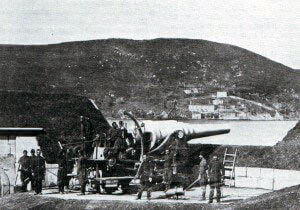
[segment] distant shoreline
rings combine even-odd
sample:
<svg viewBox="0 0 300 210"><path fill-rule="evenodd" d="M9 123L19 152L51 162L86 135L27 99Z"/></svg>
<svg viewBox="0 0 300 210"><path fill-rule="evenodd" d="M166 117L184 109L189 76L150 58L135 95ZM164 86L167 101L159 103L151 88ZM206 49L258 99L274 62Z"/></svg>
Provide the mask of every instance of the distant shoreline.
<svg viewBox="0 0 300 210"><path fill-rule="evenodd" d="M181 122L192 121L201 121L205 122L212 121L224 121L229 122L227 121L232 121L236 122L239 121L246 122L244 121L255 122L266 122L271 121L269 122L280 121L288 121L286 122L295 121L300 121L300 119L292 119L274 120L258 120L242 119L229 119L231 120L223 119L158 119L140 118L135 118L138 120L143 120L160 121L168 121L173 120ZM120 121L121 120L131 120L128 118L120 118L106 117L106 119L111 121L112 120Z"/></svg>

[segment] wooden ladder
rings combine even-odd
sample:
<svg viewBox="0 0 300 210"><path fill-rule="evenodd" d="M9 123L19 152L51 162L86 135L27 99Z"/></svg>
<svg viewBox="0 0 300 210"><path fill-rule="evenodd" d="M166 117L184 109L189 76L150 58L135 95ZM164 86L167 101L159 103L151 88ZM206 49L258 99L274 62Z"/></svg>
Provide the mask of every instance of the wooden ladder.
<svg viewBox="0 0 300 210"><path fill-rule="evenodd" d="M225 179L229 180L229 184L228 185L229 187L234 186L235 186L235 166L237 154L237 147L234 151L234 153L228 153L228 149L227 147L225 151L223 163L225 171Z"/></svg>

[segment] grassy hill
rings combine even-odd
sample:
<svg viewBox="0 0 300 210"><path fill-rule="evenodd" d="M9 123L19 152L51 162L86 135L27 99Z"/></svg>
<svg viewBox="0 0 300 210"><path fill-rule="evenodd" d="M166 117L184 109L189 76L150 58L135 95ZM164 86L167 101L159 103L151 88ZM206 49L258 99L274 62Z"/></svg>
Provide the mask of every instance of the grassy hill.
<svg viewBox="0 0 300 210"><path fill-rule="evenodd" d="M119 109L131 110L135 115L143 117L149 110L159 113L170 109L164 105L170 100L177 99L179 107L186 111L187 100L184 99L183 89L188 86L200 88L202 93L206 94L219 90L226 90L237 96L261 102L270 105L281 102L282 106L280 111L284 114L292 116L300 109L299 100L300 86L300 72L241 48L234 46L202 40L176 39L158 39L141 41L120 39L108 39L106 40L99 40L35 46L0 45L0 89L4 90L25 91L40 93L67 93L91 97L101 106L104 113L108 116L116 116Z"/></svg>
<svg viewBox="0 0 300 210"><path fill-rule="evenodd" d="M109 128L109 124L103 116L100 111L96 109L88 99L84 97L67 94L40 94L21 92L2 91L0 94L0 127L41 127L45 129L47 135L43 135L38 138L39 144L41 146L43 154L46 158L48 163L56 160L56 155L58 155L58 139L63 143L77 142L81 141L80 134L81 134L80 125L80 116L85 116L90 118L91 124L94 129L94 133L101 133Z"/></svg>

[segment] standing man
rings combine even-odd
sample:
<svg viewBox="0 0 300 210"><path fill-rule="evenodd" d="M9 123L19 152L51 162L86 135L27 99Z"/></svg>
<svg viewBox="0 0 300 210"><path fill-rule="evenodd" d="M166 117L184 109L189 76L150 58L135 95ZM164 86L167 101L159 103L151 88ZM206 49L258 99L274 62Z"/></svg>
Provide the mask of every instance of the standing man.
<svg viewBox="0 0 300 210"><path fill-rule="evenodd" d="M39 148L37 151L37 156L34 158L33 163L33 173L34 181L35 191L35 195L43 193L42 192L42 182L45 178L45 170L46 172L45 160L41 155L41 151Z"/></svg>
<svg viewBox="0 0 300 210"><path fill-rule="evenodd" d="M30 154L31 152L31 156L29 157L34 158L36 157L35 153L35 149L31 149Z"/></svg>
<svg viewBox="0 0 300 210"><path fill-rule="evenodd" d="M27 150L24 150L23 152L23 156L21 157L20 158L18 162L19 166L20 176L22 184L22 192L26 192L27 190L27 186L31 179L31 164L30 157L26 154L28 153Z"/></svg>
<svg viewBox="0 0 300 210"><path fill-rule="evenodd" d="M166 188L165 186L165 192L169 190L171 186L169 185L171 185L172 169L172 163L173 159L171 155L170 154L169 150L168 149L165 151L165 155L164 160L165 160L164 165L164 176L163 176Z"/></svg>
<svg viewBox="0 0 300 210"><path fill-rule="evenodd" d="M81 194L78 195L85 195L85 190L87 182L87 164L86 166L87 159L84 155L84 154L83 150L80 150L79 153L79 159L77 161L77 171L78 177L81 187Z"/></svg>
<svg viewBox="0 0 300 210"><path fill-rule="evenodd" d="M206 159L205 159L202 151L201 151L199 156L200 160L199 169L199 177L198 177L201 190L202 190L202 195L201 200L205 200L206 199L205 194L206 196L206 188L208 180L207 177L207 170L208 168Z"/></svg>
<svg viewBox="0 0 300 210"><path fill-rule="evenodd" d="M140 183L140 188L137 195L137 200L141 198L143 191L147 191L147 198L149 201L151 197L152 187L152 182L154 171L154 165L151 157L144 155L142 165L140 170L141 174Z"/></svg>
<svg viewBox="0 0 300 210"><path fill-rule="evenodd" d="M108 143L107 141L108 145L106 146L111 147L113 147L117 137L118 137L118 126L116 122L114 122L113 121L112 126L108 131L108 136L107 134L108 138Z"/></svg>
<svg viewBox="0 0 300 210"><path fill-rule="evenodd" d="M127 130L124 125L124 122L123 121L119 121L119 128L121 137L123 140L127 138L128 131Z"/></svg>
<svg viewBox="0 0 300 210"><path fill-rule="evenodd" d="M127 130L124 126L124 122L123 121L119 121L119 128L117 130L117 136L115 140L113 148L114 148L114 152L118 159L122 159L127 157L125 157L126 153L126 149L127 145L126 141L127 135Z"/></svg>
<svg viewBox="0 0 300 210"><path fill-rule="evenodd" d="M31 153L30 159L31 165L31 169L33 169L33 162L36 157L35 153L35 149L31 149L30 153ZM31 181L30 179L31 183L31 189L34 190L35 190L35 184L34 186L35 182L34 178L31 174Z"/></svg>
<svg viewBox="0 0 300 210"><path fill-rule="evenodd" d="M60 151L59 158L58 167L59 165L58 172L58 176L57 174L58 182L59 192L62 194L64 194L64 187L67 186L67 172L68 170L67 165L68 167L67 163L66 150L64 149Z"/></svg>
<svg viewBox="0 0 300 210"><path fill-rule="evenodd" d="M71 174L73 172L74 166L75 161L73 160L74 156L73 150L68 148L66 152L67 169L67 174ZM71 176L67 176L66 181L66 188L69 189L69 183L72 177Z"/></svg>
<svg viewBox="0 0 300 210"><path fill-rule="evenodd" d="M221 197L221 185L224 178L225 172L225 170L223 164L218 158L215 154L209 164L208 174L209 176L210 194L209 197L209 203L212 203L213 201L214 191L216 188L217 194L217 201L219 204Z"/></svg>

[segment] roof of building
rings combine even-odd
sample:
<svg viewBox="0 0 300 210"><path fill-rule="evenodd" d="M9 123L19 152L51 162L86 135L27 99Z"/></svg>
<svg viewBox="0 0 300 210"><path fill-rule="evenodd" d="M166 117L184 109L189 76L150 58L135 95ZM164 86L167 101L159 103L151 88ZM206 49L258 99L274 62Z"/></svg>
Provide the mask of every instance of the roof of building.
<svg viewBox="0 0 300 210"><path fill-rule="evenodd" d="M4 136L7 135L24 136L36 136L40 134L45 134L45 130L42 128L27 128L9 127L0 127L0 135Z"/></svg>

